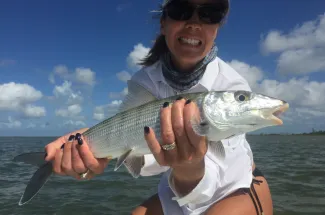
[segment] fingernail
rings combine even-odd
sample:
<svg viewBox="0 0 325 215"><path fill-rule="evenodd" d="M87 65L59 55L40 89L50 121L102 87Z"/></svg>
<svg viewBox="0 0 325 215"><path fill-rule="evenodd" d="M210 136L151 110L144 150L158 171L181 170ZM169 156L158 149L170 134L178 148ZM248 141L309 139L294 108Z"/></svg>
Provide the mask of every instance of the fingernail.
<svg viewBox="0 0 325 215"><path fill-rule="evenodd" d="M46 152L44 158L45 159L46 158L48 154Z"/></svg>
<svg viewBox="0 0 325 215"><path fill-rule="evenodd" d="M72 142L74 140L75 136L74 135L70 135L70 137L68 139L69 142Z"/></svg>
<svg viewBox="0 0 325 215"><path fill-rule="evenodd" d="M65 144L64 143L61 147L61 149L64 149Z"/></svg>
<svg viewBox="0 0 325 215"><path fill-rule="evenodd" d="M75 140L77 140L79 145L82 145L83 143L83 139L82 141L81 134L79 133L77 133L75 137Z"/></svg>
<svg viewBox="0 0 325 215"><path fill-rule="evenodd" d="M149 134L150 130L149 127L145 126L144 129L144 131L146 135Z"/></svg>
<svg viewBox="0 0 325 215"><path fill-rule="evenodd" d="M169 102L165 102L163 105L163 108L165 108L169 106Z"/></svg>
<svg viewBox="0 0 325 215"><path fill-rule="evenodd" d="M179 97L175 100L180 100L184 98L180 96L181 97Z"/></svg>
<svg viewBox="0 0 325 215"><path fill-rule="evenodd" d="M187 104L191 103L191 102L190 98L189 100L187 100L185 104L187 105Z"/></svg>

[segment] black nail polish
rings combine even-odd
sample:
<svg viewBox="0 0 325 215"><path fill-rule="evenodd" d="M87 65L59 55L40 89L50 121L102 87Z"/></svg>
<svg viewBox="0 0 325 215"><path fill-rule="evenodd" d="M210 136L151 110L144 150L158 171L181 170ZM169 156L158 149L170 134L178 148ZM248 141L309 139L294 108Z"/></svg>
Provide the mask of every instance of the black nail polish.
<svg viewBox="0 0 325 215"><path fill-rule="evenodd" d="M77 140L81 138L81 134L80 133L76 133L75 138L75 140Z"/></svg>
<svg viewBox="0 0 325 215"><path fill-rule="evenodd" d="M182 100L184 98L180 96L181 97L179 97L175 100Z"/></svg>
<svg viewBox="0 0 325 215"><path fill-rule="evenodd" d="M75 136L74 135L70 135L70 137L68 139L69 142L72 142L74 140Z"/></svg>
<svg viewBox="0 0 325 215"><path fill-rule="evenodd" d="M149 127L145 126L144 129L145 134L149 134L150 130Z"/></svg>
<svg viewBox="0 0 325 215"><path fill-rule="evenodd" d="M191 103L191 102L190 98L189 100L187 100L185 104L187 105L187 104Z"/></svg>
<svg viewBox="0 0 325 215"><path fill-rule="evenodd" d="M78 139L78 144L81 146L83 144L83 140L81 139L82 138Z"/></svg>
<svg viewBox="0 0 325 215"><path fill-rule="evenodd" d="M78 133L75 135L75 140L77 140L78 144L81 145L83 144L83 139L82 141L81 135L82 134Z"/></svg>
<svg viewBox="0 0 325 215"><path fill-rule="evenodd" d="M165 108L169 106L169 102L165 102L163 105L163 108Z"/></svg>
<svg viewBox="0 0 325 215"><path fill-rule="evenodd" d="M64 149L65 144L64 143L61 147L61 149Z"/></svg>

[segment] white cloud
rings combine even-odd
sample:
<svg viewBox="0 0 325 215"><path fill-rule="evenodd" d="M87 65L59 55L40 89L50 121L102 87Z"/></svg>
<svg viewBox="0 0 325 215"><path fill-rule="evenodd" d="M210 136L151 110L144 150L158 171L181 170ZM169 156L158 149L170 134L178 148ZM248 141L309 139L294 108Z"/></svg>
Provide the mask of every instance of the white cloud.
<svg viewBox="0 0 325 215"><path fill-rule="evenodd" d="M259 87L259 91L260 91L268 95L280 98L292 103L300 106L313 108L316 109L321 109L325 110L325 100L324 96L325 90L325 82L308 81L307 77L300 79L292 79L287 82L281 82L274 80L263 80Z"/></svg>
<svg viewBox="0 0 325 215"><path fill-rule="evenodd" d="M0 127L14 128L18 128L22 126L22 123L20 121L12 119L12 118L10 115L8 118L8 122L5 123L3 122L0 123Z"/></svg>
<svg viewBox="0 0 325 215"><path fill-rule="evenodd" d="M270 96L279 98L303 107L324 108L325 111L325 82L310 81L307 77L298 79L293 78L285 82L281 82L276 80L264 79L262 81L263 74L262 70L254 66L235 60L237 61L231 61L230 65L232 65L236 71L248 80L249 83L252 87L253 91L263 93Z"/></svg>
<svg viewBox="0 0 325 215"><path fill-rule="evenodd" d="M67 67L68 66L62 65L58 65L54 67L54 74L56 74L62 77L66 76L67 74L68 76L69 71Z"/></svg>
<svg viewBox="0 0 325 215"><path fill-rule="evenodd" d="M58 97L61 96L68 96L70 95L72 91L71 86L72 84L70 83L72 82L64 81L62 85L55 86L54 91L53 89L53 94Z"/></svg>
<svg viewBox="0 0 325 215"><path fill-rule="evenodd" d="M261 45L262 52L267 53L278 53L280 54L277 67L279 72L285 74L291 73L300 75L315 72L325 71L325 13L315 20L306 22L301 25L296 27L287 34L283 33L278 30L269 31L265 38L262 38Z"/></svg>
<svg viewBox="0 0 325 215"><path fill-rule="evenodd" d="M50 82L50 83L54 84L55 82L55 76L57 76L63 80L63 81L67 81L71 83L75 83L84 84L91 87L95 85L96 83L96 73L89 68L80 67L76 68L74 72L69 70L67 66L62 64L54 67L52 73L50 73L48 78Z"/></svg>
<svg viewBox="0 0 325 215"><path fill-rule="evenodd" d="M70 80L71 78L71 74L70 74L68 69L67 66L60 64L62 65L58 65L53 68L53 72L49 74L48 81L49 79L50 83L55 84L55 76L57 76L64 80Z"/></svg>
<svg viewBox="0 0 325 215"><path fill-rule="evenodd" d="M311 48L309 47L325 46L325 14L324 14L320 16L315 20L311 21L304 22L301 26L297 26L287 34L285 34L277 30L270 31L262 42L261 46L262 50L268 53L277 52L281 52L292 49Z"/></svg>
<svg viewBox="0 0 325 215"><path fill-rule="evenodd" d="M302 74L306 74L314 72L319 71L325 70L325 46L322 48L313 48L293 50L288 50L282 53L279 58L278 61L278 68L279 72L283 73ZM324 36L325 38L325 33Z"/></svg>
<svg viewBox="0 0 325 215"><path fill-rule="evenodd" d="M119 107L122 102L121 100L115 100L108 104L95 107L93 115L93 119L100 121L104 120L104 119L113 115L117 112Z"/></svg>
<svg viewBox="0 0 325 215"><path fill-rule="evenodd" d="M23 84L11 82L4 84L0 85L0 110L18 110L22 108L26 105L30 103L34 102L42 98L42 93L31 86L27 84Z"/></svg>
<svg viewBox="0 0 325 215"><path fill-rule="evenodd" d="M72 83L68 81L65 81L61 84L63 85L58 85L54 87L53 94L58 98L62 97L66 99L67 99L67 104L79 104L83 102L83 98L81 94L81 92L74 92L72 89Z"/></svg>
<svg viewBox="0 0 325 215"><path fill-rule="evenodd" d="M311 110L307 108L296 108L295 110L300 113L302 114L306 114L316 117L325 117L325 110L323 111Z"/></svg>
<svg viewBox="0 0 325 215"><path fill-rule="evenodd" d="M95 72L88 68L76 68L76 73L75 71L76 79L77 81L81 83L88 84L86 85L93 86L95 83Z"/></svg>
<svg viewBox="0 0 325 215"><path fill-rule="evenodd" d="M122 82L126 82L131 79L131 74L125 71L121 71L123 72L120 72L116 74L118 79L122 81Z"/></svg>
<svg viewBox="0 0 325 215"><path fill-rule="evenodd" d="M263 76L263 72L261 69L257 70L256 67L250 65L243 62L238 61L235 65L244 65L242 66L234 66L237 72L243 76L248 78L253 91L258 93L262 93L266 95L287 101L290 105L291 108L281 118L285 120L285 124L293 123L291 124L306 122L305 120L309 120L310 122L317 121L321 118L325 120L325 82L312 81L307 77L296 79L298 78L293 78L287 81L282 81L266 79L261 79ZM258 76L254 78L254 74ZM252 74L248 76L246 74Z"/></svg>
<svg viewBox="0 0 325 215"><path fill-rule="evenodd" d="M80 112L81 114L82 108L79 104L73 104L75 105L71 105L66 108L62 108L55 111L56 116L67 117L72 117L77 116Z"/></svg>
<svg viewBox="0 0 325 215"><path fill-rule="evenodd" d="M42 117L46 115L45 107L43 107L32 105L32 103L39 100L44 96L41 92L37 90L33 87L27 84L23 84L11 82L4 84L0 85L0 111L9 111L22 112L25 116L30 118L35 117Z"/></svg>
<svg viewBox="0 0 325 215"><path fill-rule="evenodd" d="M95 108L93 116L93 119L100 121L104 120L105 118L105 106L99 106L95 107Z"/></svg>
<svg viewBox="0 0 325 215"><path fill-rule="evenodd" d="M255 66L251 66L246 63L237 60L233 60L228 64L232 67L237 71L240 71L240 74L247 80L250 85L251 88L255 88L257 83L263 78L263 73L261 69Z"/></svg>
<svg viewBox="0 0 325 215"><path fill-rule="evenodd" d="M127 87L122 90L124 91L118 92L110 92L109 94L109 98L114 99L121 99L125 97L128 93L128 89Z"/></svg>
<svg viewBox="0 0 325 215"><path fill-rule="evenodd" d="M142 43L135 45L133 50L129 55L127 58L127 63L130 69L134 70L138 70L142 67L141 66L137 64L149 53L150 49L151 48L144 47Z"/></svg>
<svg viewBox="0 0 325 215"><path fill-rule="evenodd" d="M32 105L31 106L30 104L26 106L23 110L24 113L26 117L43 117L47 114L46 113L45 107L36 106Z"/></svg>
<svg viewBox="0 0 325 215"><path fill-rule="evenodd" d="M49 83L55 84L55 77L53 73L51 73L48 78L48 80L51 82Z"/></svg>
<svg viewBox="0 0 325 215"><path fill-rule="evenodd" d="M67 126L72 127L70 126L75 127L82 127L86 126L85 122L81 121L77 121L69 120L67 121L66 121L62 124L65 126Z"/></svg>

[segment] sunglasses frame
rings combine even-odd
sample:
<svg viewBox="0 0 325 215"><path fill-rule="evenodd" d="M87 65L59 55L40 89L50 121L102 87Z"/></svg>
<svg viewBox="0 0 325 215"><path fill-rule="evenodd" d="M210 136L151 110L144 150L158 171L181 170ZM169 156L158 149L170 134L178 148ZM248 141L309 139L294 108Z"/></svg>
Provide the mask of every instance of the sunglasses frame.
<svg viewBox="0 0 325 215"><path fill-rule="evenodd" d="M163 10L164 13L169 17L174 20L179 21L186 21L190 19L192 19L191 18L196 11L198 15L201 22L208 24L217 24L222 22L226 15L228 8L228 7L221 4L192 4L187 1L175 0L167 4ZM205 8L211 8L211 6L215 8L217 10L217 15L219 15L217 21L212 21L213 17L205 17L201 14L205 12L200 10L200 9ZM169 11L173 9L178 9L178 10L183 12L183 14L179 16L182 16L178 18L177 19L174 15L170 16L170 15ZM186 11L178 8L183 2L183 6L186 5L187 9ZM216 8L221 8L223 9L218 10ZM210 21L209 21L205 20L208 18ZM187 8L191 8L190 10ZM187 16L183 16L187 14Z"/></svg>

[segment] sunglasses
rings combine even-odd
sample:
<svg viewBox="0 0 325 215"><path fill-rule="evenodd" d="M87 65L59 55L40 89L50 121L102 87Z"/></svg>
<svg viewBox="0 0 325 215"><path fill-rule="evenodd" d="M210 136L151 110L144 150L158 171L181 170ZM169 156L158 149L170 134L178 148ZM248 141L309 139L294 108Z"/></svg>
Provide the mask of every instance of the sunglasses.
<svg viewBox="0 0 325 215"><path fill-rule="evenodd" d="M217 24L221 22L225 16L228 8L228 5L220 3L218 4L206 4L198 5L190 4L188 1L174 0L165 7L164 11L165 11L167 16L174 20L180 21L184 21L188 20L192 17L194 12L197 11L197 13L201 22L208 24Z"/></svg>

